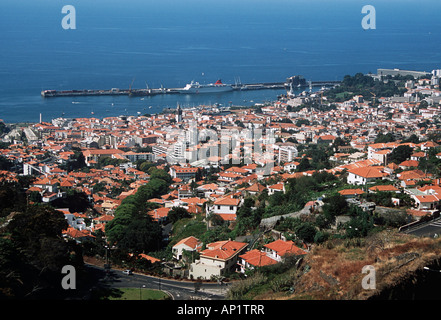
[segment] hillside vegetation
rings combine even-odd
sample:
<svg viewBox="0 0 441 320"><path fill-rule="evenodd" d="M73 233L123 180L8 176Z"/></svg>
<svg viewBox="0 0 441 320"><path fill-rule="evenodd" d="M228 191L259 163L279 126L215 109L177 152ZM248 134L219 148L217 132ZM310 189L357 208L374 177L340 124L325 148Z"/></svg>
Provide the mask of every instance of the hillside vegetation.
<svg viewBox="0 0 441 320"><path fill-rule="evenodd" d="M269 299L284 300L362 300L373 299L386 295L393 300L394 288L402 288L408 286L413 286L427 274L423 267L437 265L441 255L441 239L423 238L418 238L393 231L384 231L366 238L340 239L329 240L312 248L310 253L304 258L291 257L287 259L285 266L274 266L256 271L245 280L234 284L229 293L229 299L254 299L265 300ZM373 274L362 272L364 266L374 266L375 274L375 289L363 289L362 284L363 278Z"/></svg>

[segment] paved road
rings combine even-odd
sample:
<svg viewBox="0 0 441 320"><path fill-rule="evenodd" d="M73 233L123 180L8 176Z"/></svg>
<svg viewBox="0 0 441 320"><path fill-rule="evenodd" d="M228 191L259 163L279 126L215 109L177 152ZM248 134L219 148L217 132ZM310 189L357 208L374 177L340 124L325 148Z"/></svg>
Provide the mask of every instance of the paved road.
<svg viewBox="0 0 441 320"><path fill-rule="evenodd" d="M428 237L441 236L441 219L439 218L432 221L426 222L428 223L423 223L414 227L412 227L407 230L403 231L405 233L414 235L422 237Z"/></svg>
<svg viewBox="0 0 441 320"><path fill-rule="evenodd" d="M99 266L87 265L89 269L97 274L104 275L99 282L102 286L113 288L139 288L158 289L166 292L171 295L173 300L223 300L227 291L228 284L206 283L202 283L197 291L195 288L197 286L194 282L186 281L179 281L159 278L135 273L131 275L126 275L120 270L111 269L109 273L105 276L105 270Z"/></svg>

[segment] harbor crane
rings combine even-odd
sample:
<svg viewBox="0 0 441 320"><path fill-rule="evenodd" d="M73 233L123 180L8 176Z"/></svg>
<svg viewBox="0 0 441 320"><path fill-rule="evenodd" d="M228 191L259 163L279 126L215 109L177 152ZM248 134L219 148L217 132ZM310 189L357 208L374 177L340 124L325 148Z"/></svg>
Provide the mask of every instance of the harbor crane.
<svg viewBox="0 0 441 320"><path fill-rule="evenodd" d="M135 79L134 77L131 83L128 92L129 90L129 95L131 93L133 82L134 84Z"/></svg>

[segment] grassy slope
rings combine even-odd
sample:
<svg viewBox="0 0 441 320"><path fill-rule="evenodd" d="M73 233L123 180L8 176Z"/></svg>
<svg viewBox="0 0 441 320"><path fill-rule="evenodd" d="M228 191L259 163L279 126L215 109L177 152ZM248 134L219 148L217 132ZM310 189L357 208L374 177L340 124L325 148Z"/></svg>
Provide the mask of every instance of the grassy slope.
<svg viewBox="0 0 441 320"><path fill-rule="evenodd" d="M395 286L408 279L417 271L436 260L441 258L441 239L419 238L393 232L384 232L365 239L341 240L333 240L319 246L314 247L304 259L298 269L292 269L277 277L286 282L287 276L296 291L290 292L285 285L282 290L278 290L273 278L270 283L264 279L241 297L247 299L291 299L336 300L363 300L371 298L385 290ZM362 274L362 268L367 265L371 265L375 268L376 290L367 290L362 288L362 280L367 274Z"/></svg>
<svg viewBox="0 0 441 320"><path fill-rule="evenodd" d="M140 289L136 288L122 288L120 289L121 293L121 296L115 297L109 297L109 300L165 300L169 299L169 297L165 292L157 290L153 290L144 288Z"/></svg>

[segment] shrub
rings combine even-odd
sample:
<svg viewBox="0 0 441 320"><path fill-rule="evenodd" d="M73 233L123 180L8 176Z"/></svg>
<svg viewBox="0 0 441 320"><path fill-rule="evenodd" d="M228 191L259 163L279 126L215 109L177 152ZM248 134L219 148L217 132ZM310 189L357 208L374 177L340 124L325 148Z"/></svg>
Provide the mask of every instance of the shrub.
<svg viewBox="0 0 441 320"><path fill-rule="evenodd" d="M267 278L263 275L260 273L256 273L252 276L251 276L244 280L233 283L227 293L227 299L232 300L239 300L243 299L246 294L247 293L253 288L266 282Z"/></svg>

